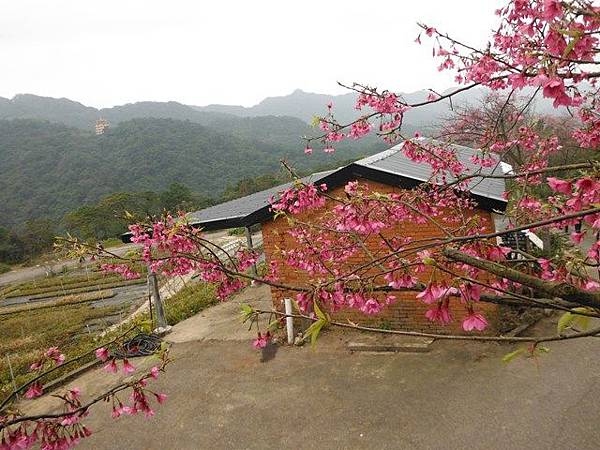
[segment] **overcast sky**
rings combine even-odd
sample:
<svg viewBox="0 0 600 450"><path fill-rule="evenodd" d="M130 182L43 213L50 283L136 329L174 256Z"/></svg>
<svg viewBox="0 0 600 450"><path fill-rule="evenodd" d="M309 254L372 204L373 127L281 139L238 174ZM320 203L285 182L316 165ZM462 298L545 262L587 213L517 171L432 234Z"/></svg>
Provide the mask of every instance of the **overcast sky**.
<svg viewBox="0 0 600 450"><path fill-rule="evenodd" d="M445 89L453 85L451 75L438 73L431 57L431 45L425 42L421 47L413 42L418 33L416 22L421 21L447 31L466 41L484 45L496 20L493 12L499 3L495 0L399 0L381 1L327 0L236 0L190 1L166 0L3 0L0 4L0 49L3 64L0 73L0 96L11 97L18 93L70 98L91 106L102 107L144 100L166 101L171 100L197 105L214 103L252 105L268 96L285 95L298 88L311 92L342 93L335 81L357 81L406 92L426 88Z"/></svg>

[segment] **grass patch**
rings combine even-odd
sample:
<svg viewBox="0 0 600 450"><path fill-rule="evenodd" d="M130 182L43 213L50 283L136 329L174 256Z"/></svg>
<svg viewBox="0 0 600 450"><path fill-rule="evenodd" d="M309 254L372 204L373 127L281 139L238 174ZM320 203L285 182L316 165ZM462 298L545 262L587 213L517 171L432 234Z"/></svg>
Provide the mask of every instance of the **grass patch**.
<svg viewBox="0 0 600 450"><path fill-rule="evenodd" d="M89 266L89 273L73 275L71 274L61 274L33 280L11 286L0 291L0 298L9 298L19 296L34 295L49 292L66 290L125 281L119 274L110 274L99 271L99 265ZM141 273L141 277L137 282L141 283L145 277L146 267L136 263L134 269Z"/></svg>
<svg viewBox="0 0 600 450"><path fill-rule="evenodd" d="M6 296L15 290L18 287L15 285L9 285L1 289L0 290L0 300L7 298Z"/></svg>
<svg viewBox="0 0 600 450"><path fill-rule="evenodd" d="M8 265L9 264L1 263L0 261L0 274L8 272L12 269L12 266Z"/></svg>
<svg viewBox="0 0 600 450"><path fill-rule="evenodd" d="M147 266L140 262L127 262L122 259L118 258L104 258L104 257L98 261L97 264L90 266L90 269L98 273L103 273L101 267L104 264L126 264L133 270L139 273L143 276L147 273ZM124 256L126 258L138 258L140 254L139 250L134 248L128 251Z"/></svg>
<svg viewBox="0 0 600 450"><path fill-rule="evenodd" d="M244 236L245 234L245 228L243 227L238 227L236 228L232 228L228 230L228 235L231 236Z"/></svg>
<svg viewBox="0 0 600 450"><path fill-rule="evenodd" d="M106 239L101 242L104 248L118 247L123 245L123 243L121 239L117 238L109 238L107 239Z"/></svg>
<svg viewBox="0 0 600 450"><path fill-rule="evenodd" d="M165 301L165 313L168 324L173 325L194 315L208 307L219 302L215 294L215 287L209 284L201 282L196 282L189 284L172 297Z"/></svg>
<svg viewBox="0 0 600 450"><path fill-rule="evenodd" d="M52 276L40 279L37 279L22 283L18 285L18 289L25 290L39 289L59 286L64 286L72 284L76 284L86 282L90 282L104 279L117 277L117 275L111 275L99 273L88 273L90 274L68 275L62 275Z"/></svg>

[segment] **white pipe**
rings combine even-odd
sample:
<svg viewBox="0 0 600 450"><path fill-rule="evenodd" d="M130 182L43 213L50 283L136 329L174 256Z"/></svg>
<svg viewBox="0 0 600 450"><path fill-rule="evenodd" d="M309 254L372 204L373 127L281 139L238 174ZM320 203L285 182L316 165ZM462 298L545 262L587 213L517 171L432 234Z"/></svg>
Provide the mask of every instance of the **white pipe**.
<svg viewBox="0 0 600 450"><path fill-rule="evenodd" d="M544 249L544 244L542 240L534 233L529 230L524 230L524 232L528 237L531 242L537 247L542 250Z"/></svg>
<svg viewBox="0 0 600 450"><path fill-rule="evenodd" d="M292 301L289 297L284 299L285 307L285 314L287 315L286 320L287 334L288 344L291 345L294 343L294 334L293 321L293 317L289 317L293 313L292 306Z"/></svg>

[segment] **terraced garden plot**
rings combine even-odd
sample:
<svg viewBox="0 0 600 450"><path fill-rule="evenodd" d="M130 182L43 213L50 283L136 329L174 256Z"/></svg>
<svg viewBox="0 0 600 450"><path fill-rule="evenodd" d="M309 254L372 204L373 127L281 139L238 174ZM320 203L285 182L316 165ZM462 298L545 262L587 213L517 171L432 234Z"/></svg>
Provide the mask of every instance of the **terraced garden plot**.
<svg viewBox="0 0 600 450"><path fill-rule="evenodd" d="M126 280L121 279L119 280L113 281L106 283L101 283L68 289L45 292L30 296L28 300L34 301L60 296L83 293L96 291L100 289L107 289L120 287L134 285L146 284L146 279Z"/></svg>
<svg viewBox="0 0 600 450"><path fill-rule="evenodd" d="M56 307L47 307L24 311L17 311L5 316L0 316L0 356L0 400L13 390L6 355L10 357L17 384L27 381L31 376L28 372L28 367L41 352L52 346L58 346L65 354L68 359L86 352L108 339L99 337L101 332L125 315L123 305L92 306L96 301L67 304ZM182 290L165 301L165 310L169 324L174 324L189 317L218 302L215 296L214 287L206 283L196 282L188 285ZM150 318L147 312L138 319L142 323ZM52 380L64 373L60 370L53 374ZM93 356L79 362L83 364L92 360ZM75 367L71 366L65 372Z"/></svg>
<svg viewBox="0 0 600 450"><path fill-rule="evenodd" d="M110 324L105 319L118 312L118 307L95 308L85 303L53 308L48 308L19 312L1 317L0 340L0 399L4 398L12 389L12 384L7 357L11 363L17 385L21 384L32 377L28 372L29 366L41 353L51 346L58 346L68 359L79 355L97 346L97 334L87 332L86 325L93 321L106 321L105 327ZM60 370L55 373L56 377L62 374Z"/></svg>
<svg viewBox="0 0 600 450"><path fill-rule="evenodd" d="M109 289L80 294L62 296L53 298L52 300L16 305L14 306L0 307L0 317L21 312L37 310L47 308L58 307L83 303L106 299L114 297L116 295L115 291Z"/></svg>
<svg viewBox="0 0 600 450"><path fill-rule="evenodd" d="M133 284L142 284L146 282L144 277L134 280L125 280L121 277L116 275L92 274L88 279L85 275L81 276L58 277L54 277L50 279L44 279L39 283L29 282L7 288L2 292L0 292L0 299L8 299L12 298L30 296L31 299L37 299L69 294L84 292L88 292L100 288L109 288Z"/></svg>

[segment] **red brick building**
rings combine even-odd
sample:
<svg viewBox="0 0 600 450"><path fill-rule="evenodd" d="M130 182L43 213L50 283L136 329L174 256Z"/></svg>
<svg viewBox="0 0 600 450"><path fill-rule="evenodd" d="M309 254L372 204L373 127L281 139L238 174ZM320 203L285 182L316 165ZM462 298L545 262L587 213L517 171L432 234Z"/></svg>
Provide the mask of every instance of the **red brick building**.
<svg viewBox="0 0 600 450"><path fill-rule="evenodd" d="M289 225L285 218L273 219L269 200L290 185L283 185L190 214L190 222L209 230L249 226L261 224L265 257L267 261L280 258L279 249L286 249L298 244L288 233ZM430 179L430 170L428 165L414 163L402 154L400 145L333 171L317 173L305 178L305 182L325 183L333 194L340 192L348 181L358 180L377 192L397 192L414 187ZM401 329L461 333L460 320L448 327L442 327L428 321L424 314L428 307L416 299L414 293L396 292L397 301L377 317L368 317L357 311L343 311L335 314L337 319L349 318L355 322ZM506 202L501 196L505 188L503 179L486 179L473 184L471 193L480 207L475 212L487 231L493 232L501 223L499 212L505 210ZM417 239L428 237L440 237L440 231L430 224L403 223L395 229L388 232ZM302 273L284 264L280 264L280 278L283 283L302 284ZM285 297L293 297L292 293L272 288L273 304L279 309ZM492 304L481 305L493 326L499 316L497 306ZM464 165L472 165L470 158L474 153L473 149L457 146L458 154ZM462 317L459 302L454 302L453 311L456 317ZM429 273L420 274L421 281L428 281ZM354 258L350 263L359 264L364 261Z"/></svg>

